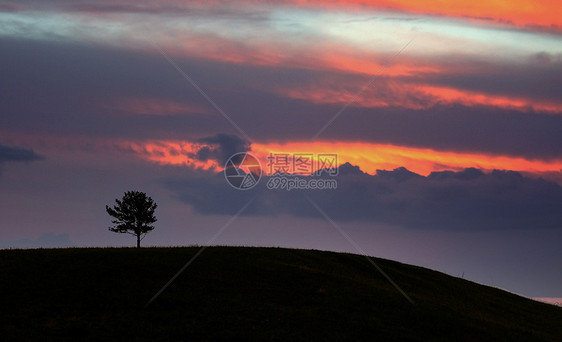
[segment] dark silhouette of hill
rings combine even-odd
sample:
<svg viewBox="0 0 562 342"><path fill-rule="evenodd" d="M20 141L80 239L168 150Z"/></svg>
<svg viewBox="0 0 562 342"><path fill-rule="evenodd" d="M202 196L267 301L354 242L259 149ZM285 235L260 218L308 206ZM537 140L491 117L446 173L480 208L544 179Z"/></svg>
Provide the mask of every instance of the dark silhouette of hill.
<svg viewBox="0 0 562 342"><path fill-rule="evenodd" d="M562 308L530 300L498 289L485 286L427 269L382 259L375 259L377 263L417 304L412 306L363 256L320 251L273 248L214 247L206 249L149 307L144 304L200 249L196 247L180 248L119 248L8 250L0 250L0 282L1 304L0 329L3 341L16 340L126 340L131 341L202 340L355 341L395 340L424 341L472 341L476 340L551 341L562 340Z"/></svg>

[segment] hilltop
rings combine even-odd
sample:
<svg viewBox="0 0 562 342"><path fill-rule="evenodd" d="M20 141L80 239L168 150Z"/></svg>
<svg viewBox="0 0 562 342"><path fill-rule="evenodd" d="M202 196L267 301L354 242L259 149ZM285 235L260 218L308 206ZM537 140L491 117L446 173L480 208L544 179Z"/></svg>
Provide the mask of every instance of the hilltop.
<svg viewBox="0 0 562 342"><path fill-rule="evenodd" d="M144 304L200 249L196 247L176 248L90 248L11 250L0 250L0 291L1 295L0 328L3 340L130 340L134 341L177 340L277 340L281 341L402 340L562 340L562 308L538 302L496 289L427 269L382 259L372 259L417 303L412 306L363 256L322 251L247 247L209 247L149 307Z"/></svg>

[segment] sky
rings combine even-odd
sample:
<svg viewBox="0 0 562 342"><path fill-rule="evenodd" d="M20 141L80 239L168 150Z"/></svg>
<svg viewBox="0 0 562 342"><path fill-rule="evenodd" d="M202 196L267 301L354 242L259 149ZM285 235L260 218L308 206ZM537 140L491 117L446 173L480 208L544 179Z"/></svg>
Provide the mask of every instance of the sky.
<svg viewBox="0 0 562 342"><path fill-rule="evenodd" d="M143 240L144 246L209 245L279 246L362 253L418 265L532 297L562 297L562 18L562 4L557 1L433 1L385 0L361 1L186 1L26 0L0 3L0 248L134 246L133 237L108 231L111 221L104 208L129 190L144 191L158 203L156 229ZM230 156L247 152L259 161L263 174L256 185L242 191L230 185L223 171ZM280 178L338 184L335 188L282 189ZM284 164L289 174L276 174Z"/></svg>

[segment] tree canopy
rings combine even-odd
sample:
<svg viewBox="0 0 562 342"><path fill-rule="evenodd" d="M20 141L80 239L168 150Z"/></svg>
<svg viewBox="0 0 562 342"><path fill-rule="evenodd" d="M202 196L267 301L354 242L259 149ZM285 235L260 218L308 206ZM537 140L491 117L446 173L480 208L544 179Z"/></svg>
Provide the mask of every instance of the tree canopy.
<svg viewBox="0 0 562 342"><path fill-rule="evenodd" d="M116 225L108 228L110 231L118 233L127 233L136 236L137 240L137 248L140 248L140 243L147 233L151 231L155 228L152 224L157 221L154 213L157 205L152 198L147 196L146 193L137 191L127 191L121 200L115 199L116 204L112 207L106 206L107 213L115 219L111 222Z"/></svg>

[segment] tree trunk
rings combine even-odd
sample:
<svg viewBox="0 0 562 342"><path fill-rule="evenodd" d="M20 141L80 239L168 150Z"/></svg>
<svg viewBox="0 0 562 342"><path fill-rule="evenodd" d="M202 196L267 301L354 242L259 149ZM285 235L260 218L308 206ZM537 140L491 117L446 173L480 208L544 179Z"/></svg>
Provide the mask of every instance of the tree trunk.
<svg viewBox="0 0 562 342"><path fill-rule="evenodd" d="M137 234L137 248L140 248L140 234Z"/></svg>

